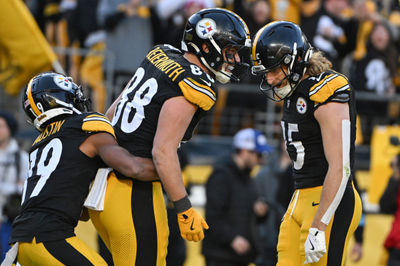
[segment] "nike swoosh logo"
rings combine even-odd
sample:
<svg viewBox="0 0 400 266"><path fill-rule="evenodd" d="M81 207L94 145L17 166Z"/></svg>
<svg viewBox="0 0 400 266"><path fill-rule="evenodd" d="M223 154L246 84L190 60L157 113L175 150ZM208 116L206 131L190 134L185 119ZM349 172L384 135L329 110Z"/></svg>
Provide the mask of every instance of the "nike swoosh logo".
<svg viewBox="0 0 400 266"><path fill-rule="evenodd" d="M313 207L319 205L319 203L312 202L312 205Z"/></svg>
<svg viewBox="0 0 400 266"><path fill-rule="evenodd" d="M191 230L193 231L194 229L193 225L194 223L194 219L193 219L191 224L190 229Z"/></svg>
<svg viewBox="0 0 400 266"><path fill-rule="evenodd" d="M312 251L316 249L315 248L311 241L309 241L311 245L310 251L311 249Z"/></svg>
<svg viewBox="0 0 400 266"><path fill-rule="evenodd" d="M200 78L204 83L210 87L211 87L212 83L210 82L205 81L204 79Z"/></svg>

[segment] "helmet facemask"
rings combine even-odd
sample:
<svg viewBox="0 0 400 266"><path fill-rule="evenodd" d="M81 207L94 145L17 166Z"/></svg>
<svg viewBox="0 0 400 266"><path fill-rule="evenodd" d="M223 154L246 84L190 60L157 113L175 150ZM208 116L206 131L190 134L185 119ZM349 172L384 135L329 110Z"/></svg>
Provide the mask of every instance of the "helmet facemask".
<svg viewBox="0 0 400 266"><path fill-rule="evenodd" d="M239 16L229 10L217 8L210 9L204 9L192 15L188 20L184 33L182 43L182 50L194 53L205 67L211 72L220 83L226 83L232 80L239 81L239 78L234 75L232 71L241 67L248 66L239 56L240 60L236 59L232 62L229 57L224 56L225 51L235 47L236 52L240 55L246 51L249 55L248 50L243 48L250 48L251 44L250 35L246 24Z"/></svg>
<svg viewBox="0 0 400 266"><path fill-rule="evenodd" d="M243 74L241 73L245 73L250 66L245 60L250 57L250 48L251 42L249 38L248 42L244 45L233 45L229 44L222 48L212 39L212 36L209 37L212 47L208 44L207 49L209 51L201 51L197 46L192 43L188 43L198 52L196 54L200 59L203 65L204 65L213 73L215 77L220 83L225 84L231 81L237 82L241 81L239 77L233 74L233 72Z"/></svg>
<svg viewBox="0 0 400 266"><path fill-rule="evenodd" d="M307 69L308 61L312 54L312 49L307 50L303 60L297 52L297 43L295 42L293 46L292 53L284 55L278 63L268 68L261 64L252 67L252 75L263 75L260 85L260 90L270 99L278 102L283 100L291 95L300 83ZM284 78L278 83L274 85L269 84L267 80L266 74L273 71L277 69L278 67L284 74ZM282 86L283 83L287 83L286 84Z"/></svg>
<svg viewBox="0 0 400 266"><path fill-rule="evenodd" d="M44 93L41 97L43 103L47 105L47 111L42 112L39 116L36 117L33 123L36 128L41 131L46 123L56 117L63 115L78 114L89 111L90 107L90 100L84 97L84 95L81 86L77 87L74 83L73 89L74 93L66 92L64 97L68 99L68 103L57 98L49 93Z"/></svg>
<svg viewBox="0 0 400 266"><path fill-rule="evenodd" d="M245 62L246 55L249 55L249 47L245 46L235 45L226 45L222 50L220 54L223 59L221 63L217 68L209 68L211 72L213 72L216 78L220 83L224 84L230 82L230 81L239 82L240 78L233 73L237 73L241 74L245 73L250 66L249 64Z"/></svg>

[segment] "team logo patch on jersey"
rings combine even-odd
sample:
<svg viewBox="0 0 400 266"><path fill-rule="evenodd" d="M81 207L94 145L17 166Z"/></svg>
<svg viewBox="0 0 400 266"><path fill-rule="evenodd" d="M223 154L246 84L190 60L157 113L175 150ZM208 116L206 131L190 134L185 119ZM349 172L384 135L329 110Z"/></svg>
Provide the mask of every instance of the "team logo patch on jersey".
<svg viewBox="0 0 400 266"><path fill-rule="evenodd" d="M216 25L215 21L209 18L204 18L197 23L196 28L196 32L199 37L203 39L206 39L214 34L216 30Z"/></svg>
<svg viewBox="0 0 400 266"><path fill-rule="evenodd" d="M300 97L297 100L296 104L296 108L298 112L298 113L303 114L307 111L307 104L304 98Z"/></svg>
<svg viewBox="0 0 400 266"><path fill-rule="evenodd" d="M72 81L69 79L61 75L57 75L53 78L55 83L62 89L67 91L72 89Z"/></svg>

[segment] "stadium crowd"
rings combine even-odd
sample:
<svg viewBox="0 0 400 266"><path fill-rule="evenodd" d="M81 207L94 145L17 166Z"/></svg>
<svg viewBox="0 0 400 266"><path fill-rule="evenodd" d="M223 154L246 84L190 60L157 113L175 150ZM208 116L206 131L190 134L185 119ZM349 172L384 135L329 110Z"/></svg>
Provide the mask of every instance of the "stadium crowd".
<svg viewBox="0 0 400 266"><path fill-rule="evenodd" d="M370 0L298 0L294 1L282 0L121 0L50 0L46 1L28 0L27 4L51 45L59 47L87 48L91 50L85 57L74 52L59 55L59 59L67 73L77 81L87 85L90 89L96 111L104 112L107 104L118 95L140 63L142 57L154 44L167 43L180 48L182 35L186 20L193 13L203 8L220 7L230 9L242 17L248 25L252 37L263 25L275 20L287 20L299 24L312 45L324 52L334 65L334 69L348 76L357 91L370 92L384 99L378 102L373 96L362 99L358 106L364 138L362 142L369 143L373 125L377 123L389 124L395 122L399 112L398 103L387 100L398 92L400 84L399 67L400 6L397 0L376 1ZM215 131L215 124L206 128L199 126L200 133L232 136L240 128L253 125L255 111L265 111L266 102L255 95L248 93L245 101L242 96L246 89L244 85L242 91L225 93L225 107L220 112L230 115L239 115L241 121L227 130L221 129ZM259 83L250 74L241 83ZM106 90L105 80L112 80L112 90ZM106 51L105 59L95 52ZM240 112L228 113L235 108L240 108ZM373 102L374 108L369 108Z"/></svg>
<svg viewBox="0 0 400 266"><path fill-rule="evenodd" d="M357 145L371 145L373 130L375 125L397 125L400 121L400 37L400 1L394 0L207 0L24 0L51 46L55 48L59 61L66 72L79 84L83 84L93 103L94 110L103 113L118 96L138 68L143 58L154 45L167 43L179 48L187 19L196 12L204 8L217 7L227 8L242 17L249 27L252 39L258 30L268 23L277 20L287 20L299 24L311 44L322 52L333 64L333 69L346 75L356 91L362 96L356 99L360 129L357 133ZM228 85L219 87L219 99L210 117L200 124L197 130L198 134L209 135L232 136L241 128L252 127L262 130L266 129L257 123L256 112L265 112L268 104L274 104L275 113L279 113L283 110L282 104L268 102L257 93L246 91L247 87L258 86L259 80L252 76L249 70L240 82L240 90L230 90ZM237 121L235 123L218 120L222 115ZM283 210L275 210L279 215L273 219L279 220ZM281 135L277 133L272 136L279 142ZM275 126L280 127L279 120ZM277 197L284 195L278 193Z"/></svg>

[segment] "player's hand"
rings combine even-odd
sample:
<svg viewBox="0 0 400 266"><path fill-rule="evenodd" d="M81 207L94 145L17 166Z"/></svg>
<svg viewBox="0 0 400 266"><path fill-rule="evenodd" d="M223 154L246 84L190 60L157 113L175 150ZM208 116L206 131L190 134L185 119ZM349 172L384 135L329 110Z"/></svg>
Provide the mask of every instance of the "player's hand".
<svg viewBox="0 0 400 266"><path fill-rule="evenodd" d="M306 257L304 264L313 263L318 262L322 256L326 253L325 232L317 229L318 228L310 228L309 230L309 234L306 240L305 245L305 259Z"/></svg>
<svg viewBox="0 0 400 266"><path fill-rule="evenodd" d="M208 225L201 215L197 212L196 212L192 207L187 210L183 212L181 212L177 214L178 218L178 222L182 238L191 241L197 242L203 239L204 235L203 228L208 230L209 226Z"/></svg>
<svg viewBox="0 0 400 266"><path fill-rule="evenodd" d="M239 235L238 235L232 240L231 245L232 249L239 255L243 255L249 251L251 247L251 246L248 240L245 238Z"/></svg>
<svg viewBox="0 0 400 266"><path fill-rule="evenodd" d="M353 262L356 262L360 261L363 255L362 244L357 242L355 242L352 249L350 253L350 257Z"/></svg>

